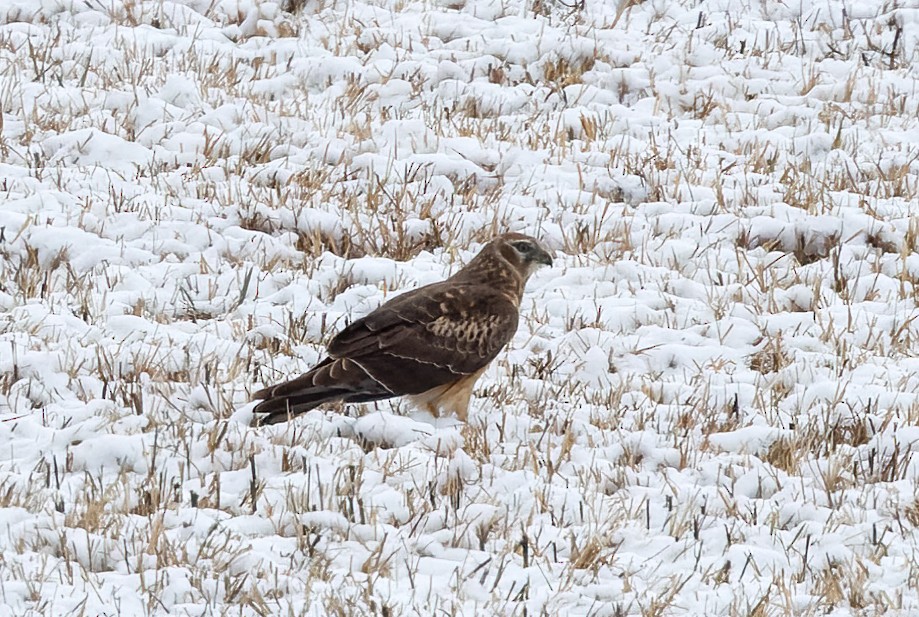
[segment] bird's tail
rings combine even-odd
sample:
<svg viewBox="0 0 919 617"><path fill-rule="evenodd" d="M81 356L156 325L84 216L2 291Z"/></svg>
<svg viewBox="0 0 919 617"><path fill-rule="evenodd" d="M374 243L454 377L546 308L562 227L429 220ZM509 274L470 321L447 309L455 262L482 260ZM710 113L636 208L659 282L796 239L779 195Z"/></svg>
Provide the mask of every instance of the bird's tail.
<svg viewBox="0 0 919 617"><path fill-rule="evenodd" d="M324 403L336 401L349 401L353 402L377 400L393 395L366 372L357 362L347 359L327 358L308 372L292 380L261 390L253 395L253 399L263 399L253 409L254 416L252 424L258 426L274 424L287 421Z"/></svg>

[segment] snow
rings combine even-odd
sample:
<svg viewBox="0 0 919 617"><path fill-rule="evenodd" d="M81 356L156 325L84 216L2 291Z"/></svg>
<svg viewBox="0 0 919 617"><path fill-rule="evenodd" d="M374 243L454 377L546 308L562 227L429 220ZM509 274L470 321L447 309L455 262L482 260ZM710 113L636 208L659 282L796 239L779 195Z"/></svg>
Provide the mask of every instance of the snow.
<svg viewBox="0 0 919 617"><path fill-rule="evenodd" d="M253 0L105 3L12 0L0 5L0 425L0 615L453 615L912 615L919 612L919 461L919 293L919 97L916 85L918 3L707 0L570 3L522 0L263 2ZM401 401L315 409L289 424L251 429L251 392L308 369L337 330L400 292L447 277L495 234L509 229L539 236L553 252L556 266L538 271L527 286L518 333L476 387L468 422L430 416Z"/></svg>

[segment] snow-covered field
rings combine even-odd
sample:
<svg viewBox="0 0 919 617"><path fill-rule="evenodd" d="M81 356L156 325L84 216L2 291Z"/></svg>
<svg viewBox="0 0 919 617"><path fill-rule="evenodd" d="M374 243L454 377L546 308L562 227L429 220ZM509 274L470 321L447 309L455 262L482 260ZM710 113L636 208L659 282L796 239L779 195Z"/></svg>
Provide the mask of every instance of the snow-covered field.
<svg viewBox="0 0 919 617"><path fill-rule="evenodd" d="M0 615L617 615L919 615L919 178L919 2L868 0L588 0L288 0L287 4L246 0L5 0L0 12ZM309 368L336 330L399 291L440 279L463 264L494 234L508 229L539 235L556 253L556 265L531 279L518 335L479 382L467 425L422 415L398 401L316 410L289 424L255 430L247 425L249 393Z"/></svg>

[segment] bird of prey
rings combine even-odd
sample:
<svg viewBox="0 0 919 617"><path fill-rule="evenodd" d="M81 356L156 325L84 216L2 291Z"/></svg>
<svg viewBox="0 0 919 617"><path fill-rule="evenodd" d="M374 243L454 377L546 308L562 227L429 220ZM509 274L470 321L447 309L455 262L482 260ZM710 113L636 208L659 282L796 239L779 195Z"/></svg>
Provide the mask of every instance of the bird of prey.
<svg viewBox="0 0 919 617"><path fill-rule="evenodd" d="M294 379L259 391L252 398L262 400L254 408L253 425L273 424L285 421L327 402L361 403L405 395L415 406L437 415L452 413L465 422L473 386L488 365L511 339L517 330L520 304L525 284L532 273L542 265L552 265L552 258L544 246L534 238L518 233L508 233L494 238L463 268L444 281L424 286L395 297L364 317L353 322L336 335L328 345L326 358L306 373Z"/></svg>

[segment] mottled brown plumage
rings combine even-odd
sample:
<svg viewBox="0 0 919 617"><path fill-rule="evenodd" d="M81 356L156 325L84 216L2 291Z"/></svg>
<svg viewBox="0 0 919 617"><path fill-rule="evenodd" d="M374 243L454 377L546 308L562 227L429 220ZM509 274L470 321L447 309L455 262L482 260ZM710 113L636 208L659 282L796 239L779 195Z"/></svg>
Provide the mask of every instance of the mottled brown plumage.
<svg viewBox="0 0 919 617"><path fill-rule="evenodd" d="M329 344L327 357L310 371L292 380L258 391L253 398L264 400L254 407L254 424L271 424L286 421L325 402L367 402L407 395L413 403L435 414L452 412L461 420L465 420L472 389L479 376L513 336L517 328L519 307L525 283L534 270L541 265L552 265L551 255L533 238L515 232L496 237L465 267L444 281L419 288L398 296L343 329Z"/></svg>

